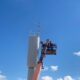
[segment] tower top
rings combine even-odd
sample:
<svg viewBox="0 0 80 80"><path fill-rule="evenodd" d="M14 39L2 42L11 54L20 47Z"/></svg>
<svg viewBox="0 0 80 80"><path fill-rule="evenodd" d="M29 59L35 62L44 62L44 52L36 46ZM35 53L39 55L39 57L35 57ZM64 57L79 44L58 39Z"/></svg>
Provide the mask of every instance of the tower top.
<svg viewBox="0 0 80 80"><path fill-rule="evenodd" d="M40 34L41 27L39 22L39 24L37 26L36 35L39 36Z"/></svg>
<svg viewBox="0 0 80 80"><path fill-rule="evenodd" d="M41 31L41 27L39 22L37 25L36 23L36 27L35 25L29 32L29 35L32 36L40 36Z"/></svg>

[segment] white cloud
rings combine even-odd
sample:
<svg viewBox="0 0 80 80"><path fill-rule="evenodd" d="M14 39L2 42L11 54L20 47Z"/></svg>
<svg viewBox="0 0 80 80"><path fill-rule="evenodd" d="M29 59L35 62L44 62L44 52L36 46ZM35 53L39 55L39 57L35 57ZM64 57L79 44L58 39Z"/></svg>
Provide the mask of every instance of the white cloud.
<svg viewBox="0 0 80 80"><path fill-rule="evenodd" d="M54 72L58 70L58 66L51 66L52 71L54 71Z"/></svg>
<svg viewBox="0 0 80 80"><path fill-rule="evenodd" d="M65 75L64 80L75 80L70 76L66 76Z"/></svg>
<svg viewBox="0 0 80 80"><path fill-rule="evenodd" d="M69 76L64 76L64 78L59 78L56 80L76 80L71 77L73 76L67 75Z"/></svg>
<svg viewBox="0 0 80 80"><path fill-rule="evenodd" d="M80 80L80 77L78 77L78 80Z"/></svg>
<svg viewBox="0 0 80 80"><path fill-rule="evenodd" d="M64 80L62 78L58 78L57 80Z"/></svg>
<svg viewBox="0 0 80 80"><path fill-rule="evenodd" d="M56 80L80 80L80 77L77 77L76 79L69 75L65 75L67 76L57 78ZM53 77L49 76L44 76L40 79L43 80L54 80Z"/></svg>
<svg viewBox="0 0 80 80"><path fill-rule="evenodd" d="M0 74L0 80L7 80L7 77L4 75Z"/></svg>
<svg viewBox="0 0 80 80"><path fill-rule="evenodd" d="M50 76L44 76L43 75L42 80L52 80L54 79Z"/></svg>
<svg viewBox="0 0 80 80"><path fill-rule="evenodd" d="M76 52L74 52L74 55L79 56L80 56L80 51Z"/></svg>

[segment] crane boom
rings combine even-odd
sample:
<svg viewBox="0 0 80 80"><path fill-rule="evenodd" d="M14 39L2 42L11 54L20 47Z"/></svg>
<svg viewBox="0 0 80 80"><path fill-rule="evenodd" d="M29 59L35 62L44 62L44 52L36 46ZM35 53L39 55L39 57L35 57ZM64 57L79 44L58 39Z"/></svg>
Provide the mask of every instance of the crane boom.
<svg viewBox="0 0 80 80"><path fill-rule="evenodd" d="M36 67L35 72L34 72L32 80L38 80L42 67L42 63L39 63Z"/></svg>

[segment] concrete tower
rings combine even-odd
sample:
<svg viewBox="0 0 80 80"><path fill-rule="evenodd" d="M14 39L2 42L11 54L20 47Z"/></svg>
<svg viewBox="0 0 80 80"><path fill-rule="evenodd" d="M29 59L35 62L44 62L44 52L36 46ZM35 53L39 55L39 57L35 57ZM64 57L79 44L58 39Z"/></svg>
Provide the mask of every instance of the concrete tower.
<svg viewBox="0 0 80 80"><path fill-rule="evenodd" d="M32 80L32 78L34 71L35 70L38 58L38 54L40 41L40 37L37 35L32 35L28 37L30 38L29 39L28 46L29 44L28 49L28 59L27 57L28 61L27 59L28 63L28 79L26 80Z"/></svg>

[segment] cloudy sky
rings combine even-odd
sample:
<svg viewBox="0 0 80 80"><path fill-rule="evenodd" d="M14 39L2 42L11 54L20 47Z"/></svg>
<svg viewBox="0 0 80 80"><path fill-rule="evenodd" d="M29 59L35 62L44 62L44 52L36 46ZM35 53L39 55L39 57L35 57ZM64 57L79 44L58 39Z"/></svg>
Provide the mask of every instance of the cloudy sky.
<svg viewBox="0 0 80 80"><path fill-rule="evenodd" d="M0 0L0 80L25 80L27 77L27 62L28 40L28 36L33 33L38 31L37 26L39 23L40 25L40 34L41 40L44 40L48 38L55 42L57 45L58 46L57 51L57 55L55 56L46 56L45 60L44 61L44 65L45 69L41 71L40 80L80 80L80 0Z"/></svg>

